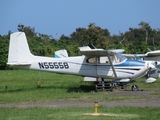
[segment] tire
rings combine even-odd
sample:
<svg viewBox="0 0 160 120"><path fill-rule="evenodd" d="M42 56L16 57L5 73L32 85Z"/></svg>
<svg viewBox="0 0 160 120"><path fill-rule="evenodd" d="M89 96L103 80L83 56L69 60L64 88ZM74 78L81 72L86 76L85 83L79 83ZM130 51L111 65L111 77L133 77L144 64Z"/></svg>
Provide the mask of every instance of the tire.
<svg viewBox="0 0 160 120"><path fill-rule="evenodd" d="M131 89L133 90L131 91L138 91L138 86L137 85L133 85Z"/></svg>

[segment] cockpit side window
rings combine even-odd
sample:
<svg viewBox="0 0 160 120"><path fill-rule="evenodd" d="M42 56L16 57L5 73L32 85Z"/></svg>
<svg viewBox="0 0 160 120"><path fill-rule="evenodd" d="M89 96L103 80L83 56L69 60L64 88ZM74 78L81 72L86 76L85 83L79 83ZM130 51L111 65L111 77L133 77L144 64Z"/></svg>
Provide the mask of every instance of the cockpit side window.
<svg viewBox="0 0 160 120"><path fill-rule="evenodd" d="M92 57L87 59L86 62L89 63L101 63L99 64L103 63L101 64L106 63L110 64L108 56L102 56L100 57ZM123 61L127 58L126 57L119 53L112 53L114 54L110 54L110 58L112 63L118 63Z"/></svg>
<svg viewBox="0 0 160 120"><path fill-rule="evenodd" d="M100 57L99 59L99 63L109 63L109 61L107 56L103 56L105 57Z"/></svg>
<svg viewBox="0 0 160 120"><path fill-rule="evenodd" d="M91 57L93 58L89 58L85 61L88 63L96 63L96 57Z"/></svg>

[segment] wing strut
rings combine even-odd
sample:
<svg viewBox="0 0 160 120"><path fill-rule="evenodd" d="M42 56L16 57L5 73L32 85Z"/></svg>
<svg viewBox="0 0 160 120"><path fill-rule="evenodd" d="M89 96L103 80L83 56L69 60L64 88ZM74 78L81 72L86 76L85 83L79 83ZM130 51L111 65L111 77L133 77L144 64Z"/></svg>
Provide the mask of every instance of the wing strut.
<svg viewBox="0 0 160 120"><path fill-rule="evenodd" d="M109 54L108 53L108 58L110 63L115 77L117 78L117 74L116 73L113 65Z"/></svg>

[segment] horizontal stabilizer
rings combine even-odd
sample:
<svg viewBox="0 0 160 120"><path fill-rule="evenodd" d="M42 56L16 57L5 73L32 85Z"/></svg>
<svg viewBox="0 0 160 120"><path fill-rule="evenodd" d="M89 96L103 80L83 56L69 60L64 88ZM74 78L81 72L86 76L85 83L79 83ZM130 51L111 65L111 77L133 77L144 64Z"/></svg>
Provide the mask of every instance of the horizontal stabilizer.
<svg viewBox="0 0 160 120"><path fill-rule="evenodd" d="M27 66L32 64L30 63L20 63L14 62L16 63L13 62L11 63L7 63L7 64L12 66L21 65L27 65Z"/></svg>

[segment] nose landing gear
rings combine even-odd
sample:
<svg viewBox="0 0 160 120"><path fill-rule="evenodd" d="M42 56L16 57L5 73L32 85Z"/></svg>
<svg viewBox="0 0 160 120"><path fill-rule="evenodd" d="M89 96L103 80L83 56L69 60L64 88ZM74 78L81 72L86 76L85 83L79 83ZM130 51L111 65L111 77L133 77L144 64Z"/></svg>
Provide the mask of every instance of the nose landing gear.
<svg viewBox="0 0 160 120"><path fill-rule="evenodd" d="M131 87L132 91L138 91L138 86L134 83L135 84Z"/></svg>

